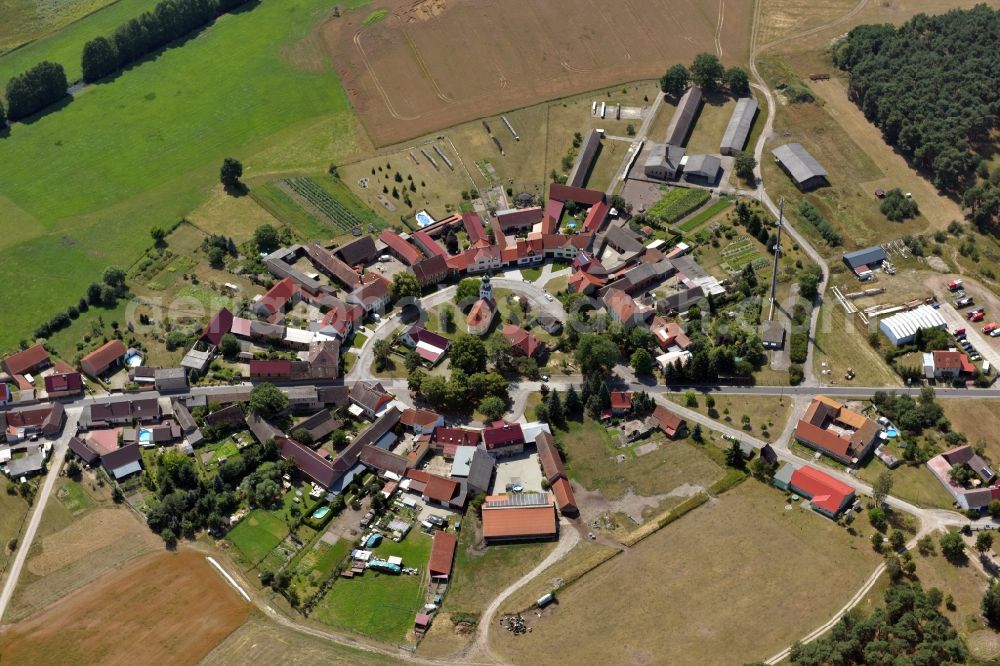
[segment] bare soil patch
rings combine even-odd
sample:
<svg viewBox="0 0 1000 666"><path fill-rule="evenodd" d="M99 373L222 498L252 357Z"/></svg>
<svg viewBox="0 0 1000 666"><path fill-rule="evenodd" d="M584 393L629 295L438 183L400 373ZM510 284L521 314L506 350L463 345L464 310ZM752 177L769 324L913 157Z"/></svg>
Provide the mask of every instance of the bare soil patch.
<svg viewBox="0 0 1000 666"><path fill-rule="evenodd" d="M364 7L328 21L322 28L327 50L368 133L377 145L386 145L475 118L617 83L660 76L670 62L689 62L699 51L719 52L726 65L746 60L752 3L712 0L626 0L606 5L583 0L549 3L532 0L427 0L415 4L410 0L391 0L381 5L391 12L385 19L364 26L370 7Z"/></svg>
<svg viewBox="0 0 1000 666"><path fill-rule="evenodd" d="M169 553L163 552L140 559L70 595L31 618L5 628L0 634L0 650L4 662L26 664L121 664L196 663L245 621L251 609L208 563L203 555L191 552Z"/></svg>

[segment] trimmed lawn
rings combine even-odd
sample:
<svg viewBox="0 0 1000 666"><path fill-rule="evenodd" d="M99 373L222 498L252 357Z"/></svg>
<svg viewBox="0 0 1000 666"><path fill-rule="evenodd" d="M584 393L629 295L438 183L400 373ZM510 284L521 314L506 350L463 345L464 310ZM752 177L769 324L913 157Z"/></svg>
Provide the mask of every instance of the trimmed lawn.
<svg viewBox="0 0 1000 666"><path fill-rule="evenodd" d="M384 542L374 550L379 559L395 555L403 557L404 566L418 567L423 574L417 576L380 574L369 570L360 578L338 580L314 610L311 618L328 625L352 630L378 640L403 643L411 629L414 615L424 604L423 582L432 542L431 538L414 529L402 543Z"/></svg>
<svg viewBox="0 0 1000 666"><path fill-rule="evenodd" d="M539 267L529 267L520 269L520 272L523 278L531 282L537 281L541 275L543 269Z"/></svg>
<svg viewBox="0 0 1000 666"><path fill-rule="evenodd" d="M271 513L261 509L256 509L240 521L237 526L230 530L227 537L239 550L251 564L255 565L266 557L288 534L288 528L280 519Z"/></svg>
<svg viewBox="0 0 1000 666"><path fill-rule="evenodd" d="M530 617L533 631L517 637L503 630L491 633L493 649L513 663L530 663L540 654L559 655L560 663L621 663L623 659L648 663L703 664L709 649L714 663L745 663L766 658L823 623L852 596L881 560L862 536L852 537L845 529L809 510L796 506L787 511L782 493L751 480L696 509L585 576L560 594L560 604L542 618ZM763 608L768 609L768 622L760 622Z"/></svg>
<svg viewBox="0 0 1000 666"><path fill-rule="evenodd" d="M686 441L674 441L655 435L624 448L618 446L617 437L608 432L601 424L587 418L582 423L573 421L568 422L568 431L554 429L554 437L566 452L566 465L569 476L590 490L599 490L606 499L614 501L621 498L630 490L637 495L647 497L666 493L686 483L707 486L722 476L723 470L696 446ZM658 441L660 445L657 450L642 456L636 454L635 447ZM625 462L617 462L617 455L626 455Z"/></svg>
<svg viewBox="0 0 1000 666"><path fill-rule="evenodd" d="M188 40L156 54L109 81L89 86L69 103L29 123L15 123L3 141L7 172L0 185L0 217L6 224L0 247L10 270L25 276L15 297L32 301L34 308L13 307L13 291L0 299L9 316L0 338L0 349L12 348L36 326L83 295L84 287L110 264L129 266L150 243L149 229L171 226L214 191L222 158L234 154L244 159L246 178L253 179L255 169L295 166L317 168L356 151L356 121L336 74L315 44L299 42L330 9L325 0L289 0L255 4L235 14L225 15ZM0 59L0 80L24 69L25 61L54 60L68 66L72 78L80 61L81 43L149 7L149 2L121 2L87 20L89 28L73 28ZM292 144L295 155L266 153L275 143ZM37 271L43 265L64 267L62 271ZM98 164L101 178L92 177Z"/></svg>

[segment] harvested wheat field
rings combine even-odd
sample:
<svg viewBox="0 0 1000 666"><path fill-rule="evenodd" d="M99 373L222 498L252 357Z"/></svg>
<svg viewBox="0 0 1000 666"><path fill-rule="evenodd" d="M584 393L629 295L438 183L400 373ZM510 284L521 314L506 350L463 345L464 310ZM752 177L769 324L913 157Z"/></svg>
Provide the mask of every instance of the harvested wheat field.
<svg viewBox="0 0 1000 666"><path fill-rule="evenodd" d="M4 628L0 633L0 663L21 664L190 664L198 662L247 619L251 608L208 562L203 555L192 552L171 553L161 552L141 558L77 591L30 618Z"/></svg>
<svg viewBox="0 0 1000 666"><path fill-rule="evenodd" d="M374 13L369 5L329 20L322 29L327 48L354 106L375 144L387 145L472 119L622 82L659 77L668 66L677 62L689 63L698 52L714 52L728 65L742 63L747 57L752 3L729 0L623 0L619 3L595 3L588 0L566 0L556 3L533 0L388 0Z"/></svg>

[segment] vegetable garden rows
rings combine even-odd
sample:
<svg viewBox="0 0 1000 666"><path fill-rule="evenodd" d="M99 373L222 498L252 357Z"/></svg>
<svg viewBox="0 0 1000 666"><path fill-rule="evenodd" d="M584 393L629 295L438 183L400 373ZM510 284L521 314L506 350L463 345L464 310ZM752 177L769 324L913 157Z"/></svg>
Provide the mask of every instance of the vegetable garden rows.
<svg viewBox="0 0 1000 666"><path fill-rule="evenodd" d="M349 232L354 229L362 227L362 221L350 211L332 197L323 188L307 177L294 177L284 181L292 190L303 197L321 211L336 225L344 230Z"/></svg>

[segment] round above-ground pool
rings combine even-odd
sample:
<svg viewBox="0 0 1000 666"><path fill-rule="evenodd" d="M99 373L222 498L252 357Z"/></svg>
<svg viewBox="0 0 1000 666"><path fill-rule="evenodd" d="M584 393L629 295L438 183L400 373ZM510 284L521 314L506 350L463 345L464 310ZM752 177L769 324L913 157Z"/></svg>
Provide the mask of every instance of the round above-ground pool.
<svg viewBox="0 0 1000 666"><path fill-rule="evenodd" d="M888 428L886 431L887 436L890 438L894 438L898 437L898 433L897 429L893 428Z"/></svg>
<svg viewBox="0 0 1000 666"><path fill-rule="evenodd" d="M152 437L153 433L150 429L143 428L138 431L138 439L140 443L149 443L152 441Z"/></svg>

